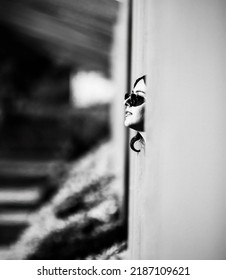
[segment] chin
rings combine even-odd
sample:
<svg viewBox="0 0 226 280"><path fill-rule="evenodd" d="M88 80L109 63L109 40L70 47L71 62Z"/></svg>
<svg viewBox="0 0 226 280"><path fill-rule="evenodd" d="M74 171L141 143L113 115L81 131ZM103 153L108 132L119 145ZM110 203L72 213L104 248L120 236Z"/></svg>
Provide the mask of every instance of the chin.
<svg viewBox="0 0 226 280"><path fill-rule="evenodd" d="M124 123L125 127L129 127L129 124L125 121Z"/></svg>
<svg viewBox="0 0 226 280"><path fill-rule="evenodd" d="M132 124L133 125L130 121L126 119L124 122L124 125L127 127L131 128Z"/></svg>

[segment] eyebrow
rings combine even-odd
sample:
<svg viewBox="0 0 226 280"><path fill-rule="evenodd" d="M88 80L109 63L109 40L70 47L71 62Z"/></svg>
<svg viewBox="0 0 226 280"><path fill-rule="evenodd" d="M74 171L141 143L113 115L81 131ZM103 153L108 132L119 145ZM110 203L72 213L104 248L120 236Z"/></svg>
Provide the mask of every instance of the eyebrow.
<svg viewBox="0 0 226 280"><path fill-rule="evenodd" d="M145 94L145 92L140 90L135 91L137 93L141 93ZM133 91L132 91L133 94L135 92Z"/></svg>

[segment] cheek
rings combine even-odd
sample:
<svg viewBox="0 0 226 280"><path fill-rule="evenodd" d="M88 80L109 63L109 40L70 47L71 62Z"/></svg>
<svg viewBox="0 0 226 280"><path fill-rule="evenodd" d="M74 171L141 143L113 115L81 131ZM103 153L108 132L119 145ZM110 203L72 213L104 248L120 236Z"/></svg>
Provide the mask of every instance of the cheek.
<svg viewBox="0 0 226 280"><path fill-rule="evenodd" d="M144 120L145 107L146 106L142 106L142 107L140 111L141 116Z"/></svg>
<svg viewBox="0 0 226 280"><path fill-rule="evenodd" d="M131 108L130 110L132 113L133 114L126 117L125 117L124 125L135 129L139 128L137 126L137 125L139 126L143 124L144 120L144 109L145 111L144 105L142 105L140 106Z"/></svg>
<svg viewBox="0 0 226 280"><path fill-rule="evenodd" d="M136 112L134 114L135 119L136 117L137 122L140 122L144 120L144 109L145 109L143 105L141 107L137 108Z"/></svg>

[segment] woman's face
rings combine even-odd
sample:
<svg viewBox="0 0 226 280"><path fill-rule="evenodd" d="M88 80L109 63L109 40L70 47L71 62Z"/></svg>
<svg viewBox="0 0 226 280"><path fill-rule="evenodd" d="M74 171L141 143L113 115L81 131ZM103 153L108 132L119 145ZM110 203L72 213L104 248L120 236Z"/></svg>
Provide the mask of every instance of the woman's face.
<svg viewBox="0 0 226 280"><path fill-rule="evenodd" d="M124 104L125 104L125 120L124 124L128 127L133 129L137 131L144 131L144 120L145 100L146 86L144 81L142 78L136 85L133 89L132 93L128 96L126 96Z"/></svg>

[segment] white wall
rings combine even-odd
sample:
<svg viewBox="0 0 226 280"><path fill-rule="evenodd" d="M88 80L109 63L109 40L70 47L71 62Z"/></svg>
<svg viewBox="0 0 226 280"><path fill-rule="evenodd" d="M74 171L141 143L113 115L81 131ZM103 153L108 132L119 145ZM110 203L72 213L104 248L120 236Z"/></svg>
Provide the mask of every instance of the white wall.
<svg viewBox="0 0 226 280"><path fill-rule="evenodd" d="M142 228L141 243L141 258L146 259L226 259L226 108L226 70L225 58L226 42L226 0L150 0L145 3L149 11L149 42L150 46L148 102L146 115L148 139L146 147L147 173L146 182L143 187L143 223L147 225Z"/></svg>

